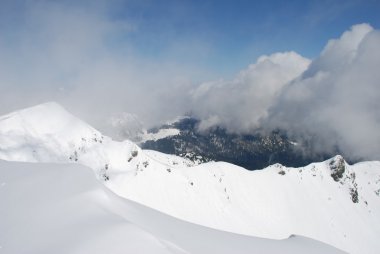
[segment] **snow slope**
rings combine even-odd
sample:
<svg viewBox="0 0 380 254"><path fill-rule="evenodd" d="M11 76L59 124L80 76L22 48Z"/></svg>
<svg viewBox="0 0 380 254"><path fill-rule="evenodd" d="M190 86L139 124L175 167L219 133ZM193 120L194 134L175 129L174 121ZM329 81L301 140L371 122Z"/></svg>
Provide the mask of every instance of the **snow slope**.
<svg viewBox="0 0 380 254"><path fill-rule="evenodd" d="M156 254L167 253L288 253L343 253L338 250L319 242L302 237L294 237L280 241L238 235L214 230L175 219L151 209L117 196L102 185L87 168L79 165L26 163L8 162L0 161L0 199L2 204L0 211L0 253L92 253L152 253Z"/></svg>
<svg viewBox="0 0 380 254"><path fill-rule="evenodd" d="M0 159L15 161L44 162L69 162L83 164L93 169L97 177L116 194L156 209L178 218L217 229L242 234L283 240L293 234L306 236L324 242L351 253L376 253L380 246L377 236L380 232L380 162L365 162L350 166L339 156L324 162L312 164L302 168L287 168L277 164L260 171L248 171L228 163L212 162L196 166L191 161L171 155L150 151L144 151L130 141L116 142L102 135L94 129L68 113L56 103L47 103L0 117Z"/></svg>

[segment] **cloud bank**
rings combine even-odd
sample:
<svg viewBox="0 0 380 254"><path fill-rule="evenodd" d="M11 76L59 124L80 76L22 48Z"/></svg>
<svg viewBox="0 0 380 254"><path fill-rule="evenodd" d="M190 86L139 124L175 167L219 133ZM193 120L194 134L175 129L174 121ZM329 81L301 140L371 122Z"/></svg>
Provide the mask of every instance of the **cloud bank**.
<svg viewBox="0 0 380 254"><path fill-rule="evenodd" d="M365 23L353 26L338 39L330 40L318 58L314 60L301 77L285 86L271 108L267 117L262 125L287 130L294 135L302 135L306 137L317 137L314 141L313 150L317 152L332 151L337 147L353 159L380 159L380 73L378 69L380 65L380 31L374 29Z"/></svg>
<svg viewBox="0 0 380 254"><path fill-rule="evenodd" d="M202 121L200 125L201 130L216 126L222 126L233 132L246 133L259 128L267 131L278 129L286 131L289 135L303 143L308 145L309 152L320 153L329 153L339 150L352 160L361 159L380 159L380 30L374 30L369 24L359 24L344 32L340 38L329 41L319 56L311 62L294 52L277 53L269 56L262 56L256 63L239 73L233 81L216 81L204 83L192 92L194 112Z"/></svg>
<svg viewBox="0 0 380 254"><path fill-rule="evenodd" d="M200 129L204 130L216 125L224 127L231 131L238 132L250 132L258 127L260 119L267 117L268 110L278 94L287 83L301 74L308 66L311 61L293 52L284 52L260 57L255 64L250 65L247 69L241 71L233 80L229 81L221 80L203 83L191 92L191 97L193 101L193 105L192 109L194 114L201 119Z"/></svg>

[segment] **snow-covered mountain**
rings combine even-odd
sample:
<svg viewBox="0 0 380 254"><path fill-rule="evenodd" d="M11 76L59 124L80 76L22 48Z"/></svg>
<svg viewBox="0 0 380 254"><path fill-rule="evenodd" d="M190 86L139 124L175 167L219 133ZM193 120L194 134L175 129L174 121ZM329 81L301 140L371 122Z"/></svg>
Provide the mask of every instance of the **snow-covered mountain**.
<svg viewBox="0 0 380 254"><path fill-rule="evenodd" d="M0 159L12 161L37 162L67 162L83 164L93 169L100 180L116 194L184 220L217 229L242 234L277 239L284 239L294 234L309 237L324 242L351 253L376 253L380 246L377 236L380 230L380 162L364 162L349 166L340 155L324 162L311 164L301 168L289 168L276 164L260 171L248 171L240 167L222 162L213 162L196 165L192 161L179 157L141 149L130 141L117 142L103 135L90 126L71 115L56 103L47 103L0 117Z"/></svg>
<svg viewBox="0 0 380 254"><path fill-rule="evenodd" d="M313 141L311 137L289 136L286 131L281 130L265 131L261 129L257 129L248 134L231 133L226 129L222 127L215 127L201 131L199 128L201 121L193 117L183 117L176 120L148 130L143 132L142 138L138 139L138 145L144 149L149 149L180 156L189 155L201 156L206 161L225 161L245 168L251 170L261 169L276 163L280 163L287 166L296 167L304 166L313 162L319 162L330 158L339 153L338 149L334 152L315 152L312 148ZM132 123L131 125L125 125L118 131L127 130L133 127ZM158 135L162 133L168 133L168 135Z"/></svg>
<svg viewBox="0 0 380 254"><path fill-rule="evenodd" d="M264 253L268 254L281 253L297 254L310 253L343 253L337 249L317 241L297 236L281 241L238 235L211 229L179 220L149 208L119 197L103 186L89 169L80 165L29 163L10 162L0 161L0 198L1 202L0 217L0 253L9 254L37 253L42 254L61 253L96 254L113 253L175 254L194 253L204 254L215 253L227 254L234 253Z"/></svg>

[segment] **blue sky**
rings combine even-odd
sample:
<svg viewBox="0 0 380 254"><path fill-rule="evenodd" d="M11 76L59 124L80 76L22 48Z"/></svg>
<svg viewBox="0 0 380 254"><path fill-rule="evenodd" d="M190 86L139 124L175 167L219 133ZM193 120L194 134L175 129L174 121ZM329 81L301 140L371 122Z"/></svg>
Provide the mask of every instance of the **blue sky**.
<svg viewBox="0 0 380 254"><path fill-rule="evenodd" d="M258 56L275 52L293 50L304 56L311 58L316 57L329 39L339 37L341 33L354 24L363 23L369 23L376 28L380 26L380 2L373 0L360 1L354 0L343 1L335 0L302 1L298 0L288 1L195 1L172 0L174 1L128 1L111 15L116 19L129 20L136 25L136 31L129 34L127 39L131 41L141 54L154 58L162 58L169 57L173 54L186 60L198 62L202 66L209 68L218 73L225 73L229 75L255 61ZM196 50L186 50L187 46ZM178 44L184 44L182 49Z"/></svg>
<svg viewBox="0 0 380 254"><path fill-rule="evenodd" d="M107 38L108 49L120 55L131 54L148 62L171 62L198 67L208 71L210 78L223 77L228 78L257 59L260 55L293 50L306 57L311 58L316 57L329 39L338 37L344 31L356 23L369 23L377 29L380 25L380 0L318 0L304 1L300 0L282 1L239 1L214 0L210 1L168 0L126 0L104 1L100 0L90 1L43 1L39 0L13 1L4 0L0 9L0 32L3 38L11 38L11 44L15 43L12 39L31 28L27 17L30 10L39 5L43 9L44 5L51 5L63 6L66 12L85 11L87 15L96 15L114 24L128 24L130 29L118 30ZM50 8L45 8L48 13Z"/></svg>

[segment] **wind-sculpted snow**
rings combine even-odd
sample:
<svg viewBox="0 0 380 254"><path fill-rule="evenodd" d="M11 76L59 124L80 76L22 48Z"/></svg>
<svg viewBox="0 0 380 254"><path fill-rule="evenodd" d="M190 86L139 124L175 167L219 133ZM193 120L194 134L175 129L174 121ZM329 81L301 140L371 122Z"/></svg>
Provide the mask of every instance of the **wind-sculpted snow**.
<svg viewBox="0 0 380 254"><path fill-rule="evenodd" d="M221 162L211 162L196 166L189 160L152 151L144 151L130 141L116 142L104 136L86 124L67 113L60 106L50 103L6 115L0 119L0 159L17 161L46 162L67 162L83 164L93 169L97 177L111 190L120 196L137 202L184 220L209 227L239 234L276 239L284 239L294 234L309 237L324 242L351 253L376 253L380 246L377 236L380 231L380 162L365 162L349 166L340 155L325 162L311 164L301 168L288 168L276 164L260 171L248 171L240 167ZM60 124L40 128L53 114Z"/></svg>
<svg viewBox="0 0 380 254"><path fill-rule="evenodd" d="M79 165L38 164L8 162L0 161L0 198L2 205L0 212L0 253L8 253L112 253L175 253L280 253L342 253L342 252L322 243L302 237L295 237L280 241L244 236L218 231L181 221L149 208L116 196L96 180L93 174L86 168Z"/></svg>

